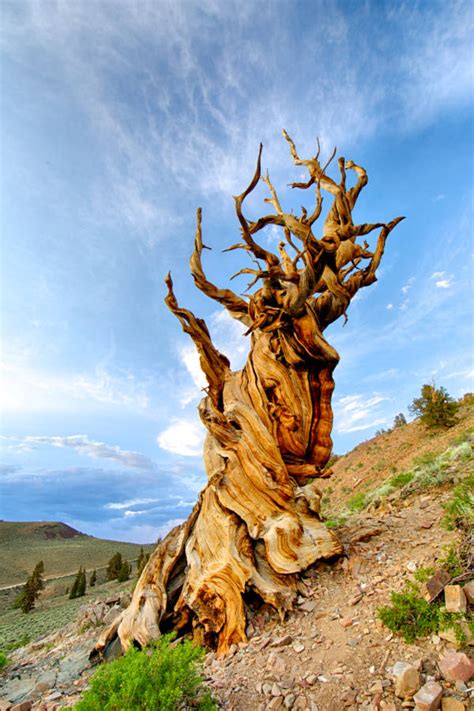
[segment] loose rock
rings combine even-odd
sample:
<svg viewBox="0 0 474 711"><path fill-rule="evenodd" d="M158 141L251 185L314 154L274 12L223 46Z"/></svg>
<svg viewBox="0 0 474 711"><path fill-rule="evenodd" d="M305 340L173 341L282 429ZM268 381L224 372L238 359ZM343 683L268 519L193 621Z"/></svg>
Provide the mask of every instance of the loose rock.
<svg viewBox="0 0 474 711"><path fill-rule="evenodd" d="M420 675L417 669L407 662L398 662L394 665L393 672L395 679L395 695L404 699L413 697L413 696L420 687L421 683Z"/></svg>
<svg viewBox="0 0 474 711"><path fill-rule="evenodd" d="M470 604L474 604L474 580L470 581L464 585L463 590L465 595L467 599Z"/></svg>
<svg viewBox="0 0 474 711"><path fill-rule="evenodd" d="M441 702L441 707L442 711L465 711L465 707L464 703L452 697L444 697Z"/></svg>
<svg viewBox="0 0 474 711"><path fill-rule="evenodd" d="M441 685L433 681L429 681L418 690L414 697L417 711L435 711L440 708L440 703L443 692Z"/></svg>
<svg viewBox="0 0 474 711"><path fill-rule="evenodd" d="M447 585L444 589L446 612L465 612L467 608L467 603L463 588L459 585Z"/></svg>
<svg viewBox="0 0 474 711"><path fill-rule="evenodd" d="M469 659L466 654L457 652L453 650L449 650L439 661L439 667L445 679L449 681L461 681L466 682L474 676L474 664Z"/></svg>

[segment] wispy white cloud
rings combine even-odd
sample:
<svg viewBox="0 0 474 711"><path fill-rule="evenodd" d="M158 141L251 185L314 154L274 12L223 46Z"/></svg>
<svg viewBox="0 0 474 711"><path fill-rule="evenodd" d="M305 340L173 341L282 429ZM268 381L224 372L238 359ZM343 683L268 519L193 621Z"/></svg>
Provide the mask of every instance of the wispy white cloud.
<svg viewBox="0 0 474 711"><path fill-rule="evenodd" d="M376 393L369 398L366 395L356 394L342 397L336 400L334 404L335 422L336 431L343 433L347 433L365 430L387 423L387 416L383 414L380 407L381 403L385 402L389 399Z"/></svg>
<svg viewBox="0 0 474 711"><path fill-rule="evenodd" d="M148 384L138 380L133 373L113 374L103 367L97 367L93 373L73 373L64 375L36 370L9 362L2 362L0 366L0 374L2 381L2 405L5 411L21 412L42 411L68 411L92 404L111 405L132 411L146 413L150 408L150 400L148 392Z"/></svg>
<svg viewBox="0 0 474 711"><path fill-rule="evenodd" d="M121 502L111 502L106 504L105 508L112 510L120 510L127 509L132 506L157 503L162 499L154 498L134 498L136 499L131 499Z"/></svg>
<svg viewBox="0 0 474 711"><path fill-rule="evenodd" d="M180 348L179 353L179 359L184 366L187 372L191 377L193 385L190 387L186 384L182 388L179 395L180 404L183 408L188 405L203 395L203 390L207 385L206 378L200 366L200 362L199 355L195 347L192 343L188 343Z"/></svg>
<svg viewBox="0 0 474 711"><path fill-rule="evenodd" d="M117 446L90 440L87 435L72 435L68 436L26 436L22 437L2 436L2 439L17 442L21 448L24 444L30 450L42 446L49 446L63 449L68 448L77 452L78 454L87 456L94 459L102 459L111 460L125 467L136 469L152 470L156 467L152 461L140 453L131 451L124 450Z"/></svg>
<svg viewBox="0 0 474 711"><path fill-rule="evenodd" d="M440 288L446 289L451 287L452 283L450 279L443 279L435 282L435 287Z"/></svg>
<svg viewBox="0 0 474 711"><path fill-rule="evenodd" d="M407 282L404 286L401 287L401 290L402 294L407 295L408 293L412 288L415 281L415 277L412 276Z"/></svg>
<svg viewBox="0 0 474 711"><path fill-rule="evenodd" d="M157 436L157 442L161 448L174 454L185 456L201 456L205 434L204 429L195 419L188 419L182 418L177 419Z"/></svg>
<svg viewBox="0 0 474 711"><path fill-rule="evenodd" d="M472 99L471 36L472 14L469 2L436 3L414 7L406 4L378 8L378 24L392 29L381 44L362 46L357 40L375 8L370 4L355 16L334 5L315 7L317 42L313 32L295 38L283 30L293 23L296 6L270 3L161 2L125 2L112 14L108 2L43 4L30 0L4 10L4 52L30 59L39 53L64 74L64 81L99 140L107 178L98 191L96 213L114 214L147 232L151 243L179 223L179 215L170 205L174 185L208 194L220 191L232 195L241 184L241 176L254 165L256 147L261 138L274 158L273 169L288 161L286 150L280 146L279 131L285 125L303 144L312 145L316 126L312 120L303 122L301 116L312 116L317 105L317 128L325 148L372 134L378 128L396 123L404 132L429 121L438 113ZM139 121L132 119L133 103L118 90L117 76L131 77L142 109ZM319 75L302 90L296 76L308 77L315 66ZM269 43L274 36L279 36L277 49ZM394 71L393 52L398 52Z"/></svg>
<svg viewBox="0 0 474 711"><path fill-rule="evenodd" d="M468 380L474 380L474 368L464 370L451 372L444 375L444 379L460 378Z"/></svg>

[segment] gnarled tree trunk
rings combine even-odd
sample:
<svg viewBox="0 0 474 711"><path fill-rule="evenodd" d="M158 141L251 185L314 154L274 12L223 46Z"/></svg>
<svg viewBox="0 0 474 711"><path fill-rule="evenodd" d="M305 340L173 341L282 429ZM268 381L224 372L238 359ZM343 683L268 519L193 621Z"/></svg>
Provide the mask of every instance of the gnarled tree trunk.
<svg viewBox="0 0 474 711"><path fill-rule="evenodd" d="M170 275L166 280L168 288L167 305L196 344L208 383L207 393L199 406L199 415L208 432L203 451L208 481L187 521L170 532L154 551L139 580L130 606L99 641L96 648L100 655L118 635L123 649L135 642L143 646L166 629L192 630L199 640L225 653L232 644L246 640L244 593L249 590L284 614L293 604L297 591L299 573L318 560L341 552L339 540L319 518L320 495L316 480L331 473L325 470L331 451L333 371L340 357L322 335L328 325L344 314L357 289L373 284L388 234L402 218L387 223L354 225L351 214L360 191L368 181L363 168L339 158L340 183L329 178L317 158L301 160L291 139L284 131L295 164L308 167L309 182L292 184L297 188L315 187L316 204L310 216L304 208L300 218L284 213L268 175L261 179L268 185L273 213L250 223L242 213L243 202L260 180L261 146L255 174L248 188L234 200L244 242L229 249L246 249L256 260L257 268L240 270L254 275L253 284L262 283L247 301L227 289L220 289L207 280L202 267L201 213L198 209L195 248L189 265L197 287L246 325L252 342L246 365L241 371L232 373L228 359L215 348L205 323L177 304ZM253 236L268 225L280 226L283 238L277 256L257 243ZM322 209L321 187L334 197L319 239L312 232ZM356 243L356 239L375 230L380 229L374 252ZM346 167L358 175L355 187L346 190Z"/></svg>

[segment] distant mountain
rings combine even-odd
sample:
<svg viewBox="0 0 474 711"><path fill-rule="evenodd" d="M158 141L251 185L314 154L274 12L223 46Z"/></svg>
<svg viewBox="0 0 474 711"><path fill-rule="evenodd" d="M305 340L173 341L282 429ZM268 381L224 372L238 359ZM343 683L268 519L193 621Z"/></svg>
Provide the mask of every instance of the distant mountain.
<svg viewBox="0 0 474 711"><path fill-rule="evenodd" d="M120 552L126 560L136 560L140 551L140 544L106 540L87 535L62 522L22 522L0 521L0 587L24 583L38 561L43 560L45 568L45 578L51 578L75 573L81 564L88 570L97 569L106 566L113 553ZM151 552L156 544L148 544L143 546L145 552Z"/></svg>

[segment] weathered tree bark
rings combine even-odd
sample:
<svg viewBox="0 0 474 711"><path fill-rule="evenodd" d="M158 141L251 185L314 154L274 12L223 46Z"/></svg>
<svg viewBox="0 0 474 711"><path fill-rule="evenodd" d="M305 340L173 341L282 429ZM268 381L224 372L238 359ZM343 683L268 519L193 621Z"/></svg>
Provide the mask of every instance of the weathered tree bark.
<svg viewBox="0 0 474 711"><path fill-rule="evenodd" d="M220 289L207 280L202 265L201 210L197 214L197 230L190 266L197 288L224 306L233 317L244 323L251 340L250 352L244 369L232 373L228 359L215 348L205 322L177 304L169 274L166 304L195 343L209 387L199 406L199 415L208 432L203 450L208 482L187 521L171 531L153 553L139 580L130 606L99 641L96 648L100 655L117 635L124 650L133 642L143 646L167 629L192 630L196 639L225 653L232 644L246 640L245 593L251 591L283 614L292 607L297 592L299 574L318 559L332 557L342 550L337 538L320 519L320 494L315 480L330 474L326 467L331 451L333 371L340 357L322 334L327 326L345 313L356 291L376 281L375 273L382 257L388 234L403 217L388 223L354 225L351 212L368 178L363 168L339 158L340 183L329 178L317 157L301 161L291 138L284 132L295 164L308 167L309 181L291 186L304 189L315 185L315 208L310 216L304 208L300 217L284 213L268 175L262 178L269 189L274 212L250 223L242 213L243 202L261 178L261 146L255 174L248 188L235 200L243 241L229 249L244 249L255 258L256 268L239 271L250 274L262 285L246 300L227 289ZM254 236L268 225L280 226L284 237L277 256L257 243ZM312 232L322 208L321 188L334 196L319 239ZM374 252L356 243L356 239L380 228ZM346 168L356 172L356 186L346 189Z"/></svg>

